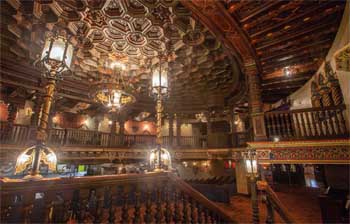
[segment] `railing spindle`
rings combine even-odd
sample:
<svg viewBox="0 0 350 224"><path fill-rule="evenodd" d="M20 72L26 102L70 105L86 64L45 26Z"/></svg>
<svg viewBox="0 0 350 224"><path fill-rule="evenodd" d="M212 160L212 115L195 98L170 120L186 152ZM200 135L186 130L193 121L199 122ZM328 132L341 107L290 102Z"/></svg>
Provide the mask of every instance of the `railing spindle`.
<svg viewBox="0 0 350 224"><path fill-rule="evenodd" d="M171 189L169 185L167 185L166 190L165 212L166 212L165 217L166 224L167 223L171 223L172 221L172 214L171 201L170 196L171 198Z"/></svg>
<svg viewBox="0 0 350 224"><path fill-rule="evenodd" d="M198 223L198 217L197 213L198 213L197 209L197 205L195 199L193 198L192 197L190 201L191 215L191 223L193 224Z"/></svg>
<svg viewBox="0 0 350 224"><path fill-rule="evenodd" d="M174 209L175 209L174 213L175 217L174 216L175 223L181 223L182 221L181 213L180 208L180 196L178 191L176 189L174 192Z"/></svg>
<svg viewBox="0 0 350 224"><path fill-rule="evenodd" d="M153 221L152 210L152 192L150 187L148 185L146 196L146 211L145 222L147 223L151 223Z"/></svg>
<svg viewBox="0 0 350 224"><path fill-rule="evenodd" d="M306 120L306 122L308 130L308 136L315 136L314 131L314 129L311 122L310 121L310 114L309 112L305 112Z"/></svg>
<svg viewBox="0 0 350 224"><path fill-rule="evenodd" d="M182 198L183 208L182 206L183 212L182 211L183 215L183 223L190 223L190 218L188 212L189 214L188 207L188 198L186 194L184 193L182 194Z"/></svg>
<svg viewBox="0 0 350 224"><path fill-rule="evenodd" d="M163 221L163 214L162 203L161 186L158 186L156 192L157 197L156 208L156 213L155 220L156 218L156 223L162 223Z"/></svg>

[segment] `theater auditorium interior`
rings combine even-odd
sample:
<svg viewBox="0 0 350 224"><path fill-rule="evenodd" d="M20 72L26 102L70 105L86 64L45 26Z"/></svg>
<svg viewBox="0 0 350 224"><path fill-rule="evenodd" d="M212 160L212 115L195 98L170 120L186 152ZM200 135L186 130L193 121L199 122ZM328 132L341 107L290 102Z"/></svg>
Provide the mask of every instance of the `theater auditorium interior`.
<svg viewBox="0 0 350 224"><path fill-rule="evenodd" d="M350 195L350 132L350 1L338 0L1 0L0 79L0 223L191 223L195 224L248 223L349 223Z"/></svg>

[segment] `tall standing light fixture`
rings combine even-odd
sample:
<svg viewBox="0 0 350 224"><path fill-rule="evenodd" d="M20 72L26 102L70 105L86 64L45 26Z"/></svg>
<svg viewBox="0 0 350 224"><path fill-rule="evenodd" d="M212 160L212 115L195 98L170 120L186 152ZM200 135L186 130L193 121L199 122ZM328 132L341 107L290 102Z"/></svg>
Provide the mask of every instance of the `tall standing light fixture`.
<svg viewBox="0 0 350 224"><path fill-rule="evenodd" d="M252 213L252 220L254 224L258 224L259 222L259 214L258 203L256 185L256 180L258 176L258 168L257 155L255 150L251 148L248 148L248 149L244 154L243 156L245 161L245 166L247 174L249 178L251 193Z"/></svg>
<svg viewBox="0 0 350 224"><path fill-rule="evenodd" d="M168 96L168 67L167 56L159 54L158 68L153 69L152 76L152 88L151 93L155 96L156 100L157 125L156 134L156 140L157 148L151 151L150 163L154 162L155 170L158 171L162 170L164 164L171 168L171 162L170 153L166 149L161 147L162 141L162 135L161 131L162 119L163 107L162 103L164 99Z"/></svg>
<svg viewBox="0 0 350 224"><path fill-rule="evenodd" d="M43 76L47 79L47 83L45 87L45 93L42 111L36 135L36 143L35 145L24 150L18 157L16 163L16 168L15 173L20 173L31 167L30 174L24 177L24 179L38 179L42 178L39 168L41 162L47 165L50 170L56 170L57 157L53 151L48 147L45 144L47 137L47 131L49 116L57 81L63 78L65 72L69 70L71 65L74 51L73 45L69 42L67 34L65 30L58 30L56 33L50 32L46 34L45 42L40 61L44 68Z"/></svg>

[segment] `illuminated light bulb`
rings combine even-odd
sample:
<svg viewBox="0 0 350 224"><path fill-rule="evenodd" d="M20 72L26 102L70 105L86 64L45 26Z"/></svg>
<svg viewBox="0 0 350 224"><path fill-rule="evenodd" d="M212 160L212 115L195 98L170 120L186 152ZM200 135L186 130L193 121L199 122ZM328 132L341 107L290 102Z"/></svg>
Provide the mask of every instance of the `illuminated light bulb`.
<svg viewBox="0 0 350 224"><path fill-rule="evenodd" d="M276 135L273 139L274 142L279 142L280 140L281 139L277 136Z"/></svg>
<svg viewBox="0 0 350 224"><path fill-rule="evenodd" d="M26 153L22 153L18 158L18 163L24 163L28 160L30 156L25 154Z"/></svg>
<svg viewBox="0 0 350 224"><path fill-rule="evenodd" d="M49 153L47 156L47 160L51 163L56 163L57 162L57 158L55 154L53 153Z"/></svg>

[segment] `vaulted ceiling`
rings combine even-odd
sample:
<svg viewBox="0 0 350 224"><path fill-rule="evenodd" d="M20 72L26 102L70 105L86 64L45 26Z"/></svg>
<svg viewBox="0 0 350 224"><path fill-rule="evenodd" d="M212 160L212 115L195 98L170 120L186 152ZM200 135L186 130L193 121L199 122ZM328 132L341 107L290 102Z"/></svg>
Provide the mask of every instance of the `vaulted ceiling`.
<svg viewBox="0 0 350 224"><path fill-rule="evenodd" d="M244 61L247 55L256 63L257 71L261 76L263 89L262 93L263 101L270 103L285 97L302 86L314 73L325 56L331 45L337 31L344 9L345 1L327 1L221 0L93 0L9 0L1 2L1 80L3 95L7 95L8 90L19 87L41 92L45 81L40 78L40 71L32 65L40 53L43 46L45 32L58 25L66 28L72 36L72 41L77 49L73 65L74 78L68 78L60 82L56 102L59 108L66 110L82 103L87 104L78 108L86 108L90 107L90 111L99 108L89 97L90 84L100 78L100 74L110 72L105 66L106 59L120 60L127 65L126 81L135 87L136 103L131 108L136 111L153 111L154 101L149 95L151 72L150 65L156 66L158 52L171 52L169 77L170 81L170 96L166 103L167 111L194 113L210 110L223 110L237 106L241 109L247 107L246 88L244 73Z"/></svg>

